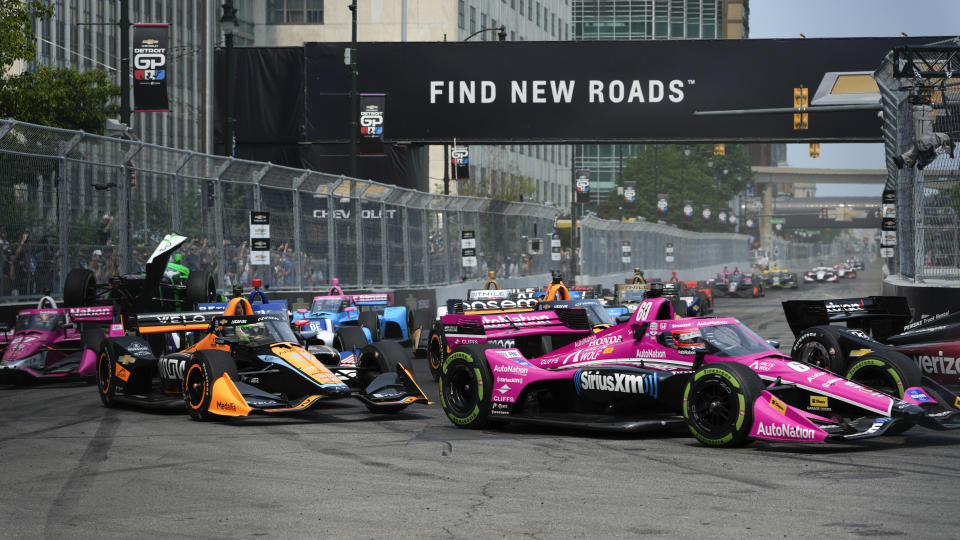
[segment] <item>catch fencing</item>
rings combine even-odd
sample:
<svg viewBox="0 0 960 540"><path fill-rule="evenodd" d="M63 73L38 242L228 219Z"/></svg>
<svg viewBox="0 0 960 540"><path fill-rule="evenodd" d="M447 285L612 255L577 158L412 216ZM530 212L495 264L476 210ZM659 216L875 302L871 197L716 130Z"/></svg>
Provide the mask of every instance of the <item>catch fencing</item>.
<svg viewBox="0 0 960 540"><path fill-rule="evenodd" d="M896 197L896 226L895 236L894 256L889 261L890 271L917 282L934 279L956 282L960 277L960 156L959 147L952 158L941 134L949 137L956 143L960 143L960 91L955 74L960 72L960 41L955 39L938 45L955 51L952 55L918 50L912 55L905 55L898 60L891 52L874 75L879 87L883 112L883 133L887 159L888 176L885 189L895 191ZM930 162L919 156L921 168L907 163L900 169L894 159L924 147L925 136L940 150Z"/></svg>
<svg viewBox="0 0 960 540"><path fill-rule="evenodd" d="M273 290L322 291L335 276L344 287L369 288L430 287L484 277L489 269L504 277L545 274L568 265L569 250L553 253L551 241L559 211L556 207L471 197L435 195L347 177L198 153L3 119L0 128L0 301L33 299L49 291L58 296L68 270L81 266L92 270L101 284L115 274L142 271L154 247L166 233L175 232L191 238L180 251L185 267L215 275L222 290L258 277ZM587 217L582 223L581 273L594 274L624 271L662 259L667 244L673 243L677 269L743 260L748 252L746 236L696 233L661 225L606 222ZM269 211L269 265L250 264L250 211ZM463 267L461 232L475 233L477 266ZM622 241L632 242L633 261L621 263ZM530 240L540 239L540 249L530 249Z"/></svg>

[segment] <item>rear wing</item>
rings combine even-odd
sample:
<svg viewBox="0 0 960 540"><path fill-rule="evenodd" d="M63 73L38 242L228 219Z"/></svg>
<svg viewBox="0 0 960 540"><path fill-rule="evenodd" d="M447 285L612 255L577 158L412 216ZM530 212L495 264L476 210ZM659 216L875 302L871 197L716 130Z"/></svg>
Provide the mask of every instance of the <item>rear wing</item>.
<svg viewBox="0 0 960 540"><path fill-rule="evenodd" d="M538 288L524 288L526 289L469 290L467 300L451 299L446 301L448 313L472 314L499 313L529 311L533 309L540 300L542 293Z"/></svg>
<svg viewBox="0 0 960 540"><path fill-rule="evenodd" d="M846 322L847 326L871 331L872 336L878 339L900 332L912 317L906 298L895 296L870 296L861 298L821 300L796 300L783 302L783 309L792 332L796 337L810 326L825 325L837 322Z"/></svg>
<svg viewBox="0 0 960 540"><path fill-rule="evenodd" d="M288 313L288 302L285 300L280 300L263 303L252 303L251 305L254 312L271 312L275 311ZM203 303L197 305L197 310L207 312L216 312L222 314L229 304L222 302L216 302L214 303Z"/></svg>
<svg viewBox="0 0 960 540"><path fill-rule="evenodd" d="M441 322L445 330L451 333L496 336L509 335L518 331L536 330L546 333L572 331L582 332L591 330L585 309L576 308L557 308L549 311L508 313L481 315L468 315L452 314L441 317Z"/></svg>
<svg viewBox="0 0 960 540"><path fill-rule="evenodd" d="M348 295L354 302L358 306L388 306L393 305L394 299L394 293L370 293L368 294L364 294Z"/></svg>
<svg viewBox="0 0 960 540"><path fill-rule="evenodd" d="M138 314L134 318L134 322L137 332L141 334L168 333L184 331L200 331L207 330L215 317L222 315L222 309L220 312L210 311L155 313Z"/></svg>
<svg viewBox="0 0 960 540"><path fill-rule="evenodd" d="M78 307L68 308L69 319L76 322L88 322L111 323L114 321L115 312L113 306L90 306L88 307Z"/></svg>
<svg viewBox="0 0 960 540"><path fill-rule="evenodd" d="M568 290L571 294L571 300L575 292L580 293L580 298L585 299L589 299L600 298L602 289L601 285L588 286L586 285L581 285L577 286L572 286L568 287Z"/></svg>

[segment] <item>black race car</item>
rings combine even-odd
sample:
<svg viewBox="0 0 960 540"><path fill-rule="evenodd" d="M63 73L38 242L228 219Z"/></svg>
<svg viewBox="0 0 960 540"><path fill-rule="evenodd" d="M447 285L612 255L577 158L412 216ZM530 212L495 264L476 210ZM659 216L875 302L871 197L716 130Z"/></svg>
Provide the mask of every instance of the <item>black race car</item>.
<svg viewBox="0 0 960 540"><path fill-rule="evenodd" d="M906 298L890 296L871 296L846 299L784 302L783 307L789 325L796 338L791 354L795 360L823 367L849 378L862 370L873 371L877 379L890 379L893 375L875 367L868 359L877 353L910 358L923 373L925 384L928 380L955 390L960 388L960 313L947 310L937 315L910 323L912 316ZM845 327L830 323L846 323Z"/></svg>
<svg viewBox="0 0 960 540"><path fill-rule="evenodd" d="M64 283L63 294L66 307L76 307L100 305L113 305L126 317L143 312L174 311L192 310L196 304L219 301L213 275L192 271L178 264L168 264L172 253L188 239L177 234L167 234L148 260L144 272L113 276L104 284L97 284L94 273L87 268L75 268L68 273Z"/></svg>

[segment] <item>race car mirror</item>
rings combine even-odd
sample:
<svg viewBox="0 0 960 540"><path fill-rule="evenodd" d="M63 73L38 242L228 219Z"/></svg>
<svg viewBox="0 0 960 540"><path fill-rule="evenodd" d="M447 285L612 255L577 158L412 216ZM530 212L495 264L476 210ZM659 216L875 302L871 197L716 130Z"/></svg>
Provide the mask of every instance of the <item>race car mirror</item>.
<svg viewBox="0 0 960 540"><path fill-rule="evenodd" d="M305 326L310 323L310 319L300 319L292 323L296 326L301 327Z"/></svg>
<svg viewBox="0 0 960 540"><path fill-rule="evenodd" d="M626 314L620 315L615 318L615 322L618 324L629 322L632 316L633 315L628 313Z"/></svg>
<svg viewBox="0 0 960 540"><path fill-rule="evenodd" d="M633 334L634 340L642 340L648 326L649 326L649 322L635 326ZM620 318L621 317L627 317L627 320L629 320L630 315L629 314L618 317L618 323Z"/></svg>
<svg viewBox="0 0 960 540"><path fill-rule="evenodd" d="M780 342L776 340L770 339L766 339L766 343L775 349L779 350L780 346Z"/></svg>

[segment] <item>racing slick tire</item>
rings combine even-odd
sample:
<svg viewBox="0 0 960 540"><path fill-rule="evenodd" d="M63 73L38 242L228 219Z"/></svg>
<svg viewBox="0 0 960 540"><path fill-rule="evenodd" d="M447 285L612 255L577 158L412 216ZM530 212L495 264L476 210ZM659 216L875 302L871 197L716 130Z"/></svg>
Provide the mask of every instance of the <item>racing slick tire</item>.
<svg viewBox="0 0 960 540"><path fill-rule="evenodd" d="M907 388L921 385L922 375L920 367L908 357L896 351L872 351L851 361L846 374L846 378L863 385L902 399ZM890 427L885 434L894 435L902 433L913 427L914 423L902 422Z"/></svg>
<svg viewBox="0 0 960 540"><path fill-rule="evenodd" d="M366 388L376 377L384 373L394 372L398 364L403 365L412 375L413 369L407 361L407 352L395 341L379 341L365 346L360 352L356 360L357 372L357 379L362 389ZM366 405L370 412L383 414L399 412L408 407L409 404L388 406L376 406Z"/></svg>
<svg viewBox="0 0 960 540"><path fill-rule="evenodd" d="M115 393L115 387L113 381L117 356L111 343L107 340L103 340L99 347L99 352L96 367L96 377L99 396L104 407L111 408L116 406Z"/></svg>
<svg viewBox="0 0 960 540"><path fill-rule="evenodd" d="M846 373L847 359L838 341L838 330L830 326L814 326L804 330L794 344L791 350L791 356L795 361L815 366L839 374Z"/></svg>
<svg viewBox="0 0 960 540"><path fill-rule="evenodd" d="M94 273L88 269L82 268L75 268L69 272L64 282L64 303L66 307L81 307L91 305L95 302L96 296L96 279Z"/></svg>
<svg viewBox="0 0 960 540"><path fill-rule="evenodd" d="M453 350L444 360L438 386L441 407L452 423L461 428L481 429L487 427L491 424L490 416L492 408L492 393L493 375L484 352L489 347L485 345L466 345Z"/></svg>
<svg viewBox="0 0 960 540"><path fill-rule="evenodd" d="M228 352L216 350L201 350L194 353L184 368L182 392L185 406L192 419L200 421L225 420L226 417L210 412L209 408L212 398L212 391L214 382L226 373L232 380L238 380L236 362Z"/></svg>
<svg viewBox="0 0 960 540"><path fill-rule="evenodd" d="M427 351L428 363L432 378L435 381L439 380L441 373L441 368L445 357L446 351L439 333L434 330L431 330L429 338Z"/></svg>
<svg viewBox="0 0 960 540"><path fill-rule="evenodd" d="M335 334L333 340L333 347L340 352L352 351L362 349L368 345L367 339L362 328L355 326L343 326Z"/></svg>
<svg viewBox="0 0 960 540"><path fill-rule="evenodd" d="M361 312L358 317L358 322L369 330L371 334L372 341L377 342L381 340L378 313L370 311L366 312Z"/></svg>
<svg viewBox="0 0 960 540"><path fill-rule="evenodd" d="M902 399L907 388L921 386L922 374L920 367L908 357L899 352L887 350L873 350L865 355L850 360L845 378L896 397Z"/></svg>
<svg viewBox="0 0 960 540"><path fill-rule="evenodd" d="M702 444L715 447L739 447L751 442L749 434L753 424L754 403L763 391L763 384L759 376L747 366L731 362L715 362L702 367L691 376L684 389L682 410L690 431Z"/></svg>
<svg viewBox="0 0 960 540"><path fill-rule="evenodd" d="M181 308L185 310L193 310L197 304L209 302L214 302L217 300L216 283L212 274L193 272L187 277L185 291L185 299L186 305Z"/></svg>

